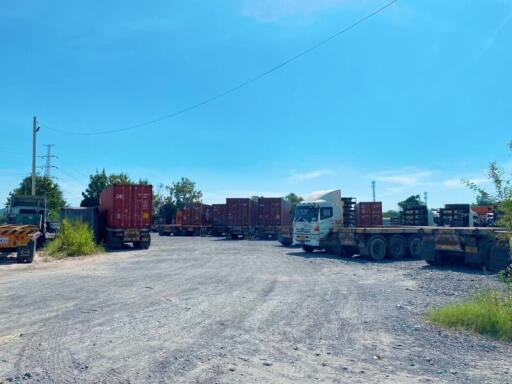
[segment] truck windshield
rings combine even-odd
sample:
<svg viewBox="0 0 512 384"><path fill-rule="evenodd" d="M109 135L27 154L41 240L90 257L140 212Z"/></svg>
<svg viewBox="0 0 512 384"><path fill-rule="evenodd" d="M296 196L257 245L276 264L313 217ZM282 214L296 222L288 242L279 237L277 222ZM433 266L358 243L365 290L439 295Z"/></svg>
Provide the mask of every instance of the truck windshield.
<svg viewBox="0 0 512 384"><path fill-rule="evenodd" d="M310 222L314 221L314 222L318 221L318 214L319 210L317 207L311 206L297 206L295 210L294 219L296 221L305 221Z"/></svg>

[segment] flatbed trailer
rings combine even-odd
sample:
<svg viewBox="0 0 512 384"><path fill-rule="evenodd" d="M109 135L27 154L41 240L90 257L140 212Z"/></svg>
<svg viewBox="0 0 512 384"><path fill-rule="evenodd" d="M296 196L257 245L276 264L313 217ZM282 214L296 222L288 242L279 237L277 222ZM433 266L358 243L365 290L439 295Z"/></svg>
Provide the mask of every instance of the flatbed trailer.
<svg viewBox="0 0 512 384"><path fill-rule="evenodd" d="M0 258L7 258L11 253L16 252L16 261L19 263L32 263L36 251L37 241L41 235L38 226L30 225L0 225Z"/></svg>
<svg viewBox="0 0 512 384"><path fill-rule="evenodd" d="M170 224L166 224L158 226L158 232L160 236L206 236L212 231L212 226L198 225L192 225Z"/></svg>
<svg viewBox="0 0 512 384"><path fill-rule="evenodd" d="M395 259L401 259L406 257L421 258L431 265L442 265L455 262L492 271L498 271L507 267L510 263L510 245L505 229L496 228L417 227L396 226L384 226L380 227L373 227L339 228L329 233L325 240L320 240L320 248L340 256L350 256L357 254L378 261L388 258ZM306 245L302 247L306 251L313 251ZM304 239L309 235L305 234Z"/></svg>

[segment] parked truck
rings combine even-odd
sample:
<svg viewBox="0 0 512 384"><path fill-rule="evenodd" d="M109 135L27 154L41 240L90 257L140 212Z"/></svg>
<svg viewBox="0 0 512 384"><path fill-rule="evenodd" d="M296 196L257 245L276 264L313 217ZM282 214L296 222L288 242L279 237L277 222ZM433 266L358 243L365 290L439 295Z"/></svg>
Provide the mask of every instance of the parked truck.
<svg viewBox="0 0 512 384"><path fill-rule="evenodd" d="M132 243L135 248L148 249L151 243L150 232L152 221L152 185L121 185L117 184L107 188L100 193L99 210L102 236L108 249L118 249L125 243Z"/></svg>
<svg viewBox="0 0 512 384"><path fill-rule="evenodd" d="M406 257L422 258L431 264L443 264L458 259L469 265L474 265L492 270L502 269L509 264L510 254L509 244L503 230L492 228L459 228L437 227L399 226L345 227L343 223L343 207L340 190L314 193L296 207L293 224L293 241L304 249L308 253L320 248L343 257L357 254L379 261L386 258L399 259Z"/></svg>
<svg viewBox="0 0 512 384"><path fill-rule="evenodd" d="M13 196L11 198L6 217L7 221L7 225L0 225L0 258L7 258L11 253L16 252L16 261L19 263L32 263L37 247L42 246L46 237L46 228L47 216L46 201L44 197L38 196Z"/></svg>

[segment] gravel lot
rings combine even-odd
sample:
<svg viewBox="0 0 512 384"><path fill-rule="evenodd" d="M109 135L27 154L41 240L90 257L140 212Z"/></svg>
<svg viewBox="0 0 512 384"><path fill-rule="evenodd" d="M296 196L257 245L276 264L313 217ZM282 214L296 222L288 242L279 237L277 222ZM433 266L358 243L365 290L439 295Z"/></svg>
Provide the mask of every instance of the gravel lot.
<svg viewBox="0 0 512 384"><path fill-rule="evenodd" d="M373 263L358 259L338 259L322 253L306 254L297 249L284 248L272 241L230 241L208 238L154 238L149 251L126 251L91 257L45 262L40 259L32 265L0 265L0 383L287 383L331 382L336 383L512 383L512 346L482 337L440 330L426 324L422 318L426 310L440 304L457 300L487 286L496 284L496 278L468 270L435 270L420 261Z"/></svg>

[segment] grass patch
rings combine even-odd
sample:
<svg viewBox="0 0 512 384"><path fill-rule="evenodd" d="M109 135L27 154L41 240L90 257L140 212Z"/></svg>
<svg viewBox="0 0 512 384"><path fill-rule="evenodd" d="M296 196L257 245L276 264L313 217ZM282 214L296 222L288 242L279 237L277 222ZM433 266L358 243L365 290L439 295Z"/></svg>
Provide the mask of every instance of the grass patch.
<svg viewBox="0 0 512 384"><path fill-rule="evenodd" d="M102 248L96 244L93 232L89 225L80 221L73 221L63 220L58 233L55 239L46 245L45 250L51 256L58 258L87 255L97 253L103 250Z"/></svg>
<svg viewBox="0 0 512 384"><path fill-rule="evenodd" d="M472 297L461 303L450 304L433 310L427 314L427 319L432 323L447 328L460 329L490 336L505 341L512 341L512 294L508 291L503 292L495 290L488 290Z"/></svg>

